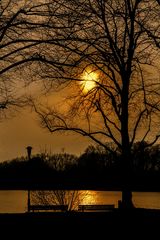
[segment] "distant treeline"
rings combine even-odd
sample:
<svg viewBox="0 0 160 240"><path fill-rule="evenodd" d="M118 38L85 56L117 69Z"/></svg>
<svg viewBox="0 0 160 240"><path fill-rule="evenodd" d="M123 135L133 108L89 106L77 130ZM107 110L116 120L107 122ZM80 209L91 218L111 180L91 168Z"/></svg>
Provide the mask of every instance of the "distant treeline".
<svg viewBox="0 0 160 240"><path fill-rule="evenodd" d="M105 152L101 147L90 145L79 157L68 153L50 154L44 153L33 156L29 159L26 157L18 158L0 163L0 189L12 188L27 189L54 188L61 189L65 188L78 189L114 189L120 190L123 183L124 185L123 172L123 168L121 162L121 153L111 145L110 146L112 151ZM132 170L130 174L130 179L128 179L132 190L156 191L160 191L160 145L158 144L147 148L145 142L136 142L132 150Z"/></svg>

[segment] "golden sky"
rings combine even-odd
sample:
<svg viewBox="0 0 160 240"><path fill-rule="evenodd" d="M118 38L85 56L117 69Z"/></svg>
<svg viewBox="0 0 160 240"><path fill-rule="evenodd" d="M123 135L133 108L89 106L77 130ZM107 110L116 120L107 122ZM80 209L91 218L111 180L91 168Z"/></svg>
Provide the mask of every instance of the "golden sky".
<svg viewBox="0 0 160 240"><path fill-rule="evenodd" d="M17 157L26 156L26 146L31 145L33 148L32 154L42 153L45 149L48 151L52 151L52 153L59 153L64 149L65 152L76 154L78 155L83 152L89 143L90 141L85 138L75 134L55 134L57 133L51 134L47 130L43 129L39 126L38 121L36 117L32 112L23 111L15 117L7 120L0 123L0 162L12 159Z"/></svg>

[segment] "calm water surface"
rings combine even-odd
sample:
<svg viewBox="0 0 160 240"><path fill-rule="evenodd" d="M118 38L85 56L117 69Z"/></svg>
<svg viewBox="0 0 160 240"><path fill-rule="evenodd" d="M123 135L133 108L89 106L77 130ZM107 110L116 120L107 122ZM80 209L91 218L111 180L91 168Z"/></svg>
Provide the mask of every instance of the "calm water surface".
<svg viewBox="0 0 160 240"><path fill-rule="evenodd" d="M2 191L1 189L0 194L0 213L17 213L26 212L27 210L27 191ZM87 190L83 191L79 191L83 196L82 200L81 198L81 203L86 204L115 204L116 207L118 207L118 200L121 200L121 192L103 191L94 191ZM133 192L133 200L134 204L136 207L145 208L156 209L160 209L160 192Z"/></svg>

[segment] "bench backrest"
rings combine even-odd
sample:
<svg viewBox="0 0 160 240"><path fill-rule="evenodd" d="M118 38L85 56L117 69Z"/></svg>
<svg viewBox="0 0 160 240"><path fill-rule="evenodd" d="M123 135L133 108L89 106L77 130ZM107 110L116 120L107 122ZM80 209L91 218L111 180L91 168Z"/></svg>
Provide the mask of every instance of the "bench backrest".
<svg viewBox="0 0 160 240"><path fill-rule="evenodd" d="M116 206L113 204L108 204L96 205L92 205L86 204L88 205L79 205L78 208L80 211L89 210L107 210L112 209Z"/></svg>
<svg viewBox="0 0 160 240"><path fill-rule="evenodd" d="M67 211L68 207L68 205L30 205L29 208L30 211L34 211L47 210L56 210Z"/></svg>

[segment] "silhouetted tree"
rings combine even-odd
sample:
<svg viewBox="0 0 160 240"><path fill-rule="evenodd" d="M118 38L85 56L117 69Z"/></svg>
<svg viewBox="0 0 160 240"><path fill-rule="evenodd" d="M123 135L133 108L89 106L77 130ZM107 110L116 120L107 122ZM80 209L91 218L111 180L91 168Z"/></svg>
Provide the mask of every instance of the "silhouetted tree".
<svg viewBox="0 0 160 240"><path fill-rule="evenodd" d="M148 147L150 148L145 150L147 156L148 155L146 158L145 167L145 171L154 173L158 172L159 174L160 168L160 145L158 144L157 144L153 146Z"/></svg>
<svg viewBox="0 0 160 240"><path fill-rule="evenodd" d="M90 169L94 170L95 173L102 172L108 169L110 169L114 166L117 161L118 155L118 153L115 149L115 152L106 151L104 148L98 145L97 146L89 145L85 150L83 154L79 157L78 163L79 167L85 168L89 170ZM109 144L107 144L108 146L109 148ZM113 151L113 148L112 149ZM88 173L89 175L89 172Z"/></svg>
<svg viewBox="0 0 160 240"><path fill-rule="evenodd" d="M33 72L29 74L34 67L35 67L33 63L37 61L37 52L36 46L41 42L37 37L40 34L40 30L41 22L37 23L39 26L39 34L36 27L36 35L35 34L35 18L32 18L31 10L35 3L30 1L1 0L0 3L0 118L2 119L7 116L7 113L12 113L12 108L14 111L16 107L24 106L28 102L24 88L29 85L30 82L36 79L36 77Z"/></svg>
<svg viewBox="0 0 160 240"><path fill-rule="evenodd" d="M150 156L149 155L149 150L150 152L149 148L146 147L148 146L147 142L143 141L145 142L137 142L133 145L132 156L133 154L132 160L133 158L133 163L136 173L137 171L143 173L147 165L148 160Z"/></svg>
<svg viewBox="0 0 160 240"><path fill-rule="evenodd" d="M148 147L148 143L144 141L145 142L136 142L133 146L132 151L133 157L133 164L136 172L138 172L140 171L141 173L146 172L154 172L159 171L160 167L160 145L158 144L151 146Z"/></svg>
<svg viewBox="0 0 160 240"><path fill-rule="evenodd" d="M154 144L160 136L158 125L154 123L159 121L159 69L158 65L159 35L160 28L159 23L159 17L160 9L159 2L154 0L121 0L117 1L99 0L95 1L91 0L55 0L39 6L32 8L33 14L41 17L44 21L43 38L44 42L44 46L39 55L40 63L37 72L44 80L47 89L59 88L70 87L73 91L69 90L69 109L63 106L61 114L59 109L41 106L35 108L41 119L41 123L43 127L48 128L50 132L63 131L73 131L91 139L108 150L112 151L105 143L112 140L121 152L121 162L123 171L124 183L122 191L122 205L127 208L132 207L132 196L130 186L130 179L132 168L131 149L135 140L142 141L150 140L150 145ZM91 88L87 86L92 83Z"/></svg>
<svg viewBox="0 0 160 240"><path fill-rule="evenodd" d="M50 191L32 191L31 194L31 200L33 204L48 205L67 205L67 211L70 211L77 210L80 200L82 200L82 197L84 197L84 193L80 192L76 190L52 190Z"/></svg>
<svg viewBox="0 0 160 240"><path fill-rule="evenodd" d="M47 161L50 166L51 167L57 171L64 171L69 168L69 166L76 164L77 164L78 157L72 154L64 153L56 153L58 154L54 154L47 157Z"/></svg>

